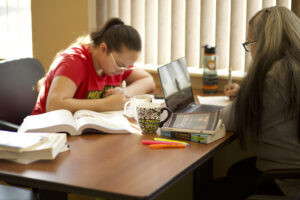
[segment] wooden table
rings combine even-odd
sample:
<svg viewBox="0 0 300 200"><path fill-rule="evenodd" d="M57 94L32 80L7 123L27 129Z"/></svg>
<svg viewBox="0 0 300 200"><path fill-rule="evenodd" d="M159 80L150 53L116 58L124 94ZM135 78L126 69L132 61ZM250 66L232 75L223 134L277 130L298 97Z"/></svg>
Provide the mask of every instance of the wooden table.
<svg viewBox="0 0 300 200"><path fill-rule="evenodd" d="M40 161L27 165L16 164L8 161L0 160L0 180L21 184L36 188L67 193L73 193L110 199L154 199L164 191L186 175L204 165L222 147L232 140L232 134L228 133L226 137L209 144L190 143L191 147L174 149L151 149L145 145L141 145L142 139L151 139L157 136L156 134L147 135L131 134L118 135L98 134L91 134L80 136L69 137L68 142L70 146L70 151L59 154L55 160L49 161ZM198 187L197 182L194 187Z"/></svg>

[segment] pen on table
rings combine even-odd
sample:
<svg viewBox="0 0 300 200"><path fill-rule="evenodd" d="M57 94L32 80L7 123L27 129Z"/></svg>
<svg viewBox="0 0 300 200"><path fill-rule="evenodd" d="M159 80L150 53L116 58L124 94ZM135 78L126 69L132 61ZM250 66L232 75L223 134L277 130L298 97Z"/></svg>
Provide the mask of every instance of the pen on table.
<svg viewBox="0 0 300 200"><path fill-rule="evenodd" d="M228 90L231 90L232 80L232 70L230 66L229 68L228 81Z"/></svg>
<svg viewBox="0 0 300 200"><path fill-rule="evenodd" d="M153 144L182 144L184 143L174 142L162 141L148 140L142 140L142 144L150 145ZM185 144L183 145L189 146L189 144Z"/></svg>
<svg viewBox="0 0 300 200"><path fill-rule="evenodd" d="M155 141L160 141L173 142L179 143L187 145L189 143L180 141L166 139L162 138L154 138Z"/></svg>
<svg viewBox="0 0 300 200"><path fill-rule="evenodd" d="M122 87L124 95L126 92L126 81L124 79L122 82Z"/></svg>
<svg viewBox="0 0 300 200"><path fill-rule="evenodd" d="M168 148L184 148L188 146L184 144L152 144L148 146L153 149Z"/></svg>

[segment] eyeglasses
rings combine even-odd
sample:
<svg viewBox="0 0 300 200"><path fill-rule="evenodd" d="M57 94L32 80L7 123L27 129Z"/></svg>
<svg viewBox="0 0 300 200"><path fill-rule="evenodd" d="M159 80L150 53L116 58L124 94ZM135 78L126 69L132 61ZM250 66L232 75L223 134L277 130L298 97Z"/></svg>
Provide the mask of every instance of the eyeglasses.
<svg viewBox="0 0 300 200"><path fill-rule="evenodd" d="M117 67L123 70L131 70L136 68L130 68L118 65L115 60L115 59L112 54L111 52L110 54L115 65Z"/></svg>
<svg viewBox="0 0 300 200"><path fill-rule="evenodd" d="M250 52L251 48L250 50L250 45L257 43L255 42L257 41L253 41L251 42L245 42L242 44L246 52Z"/></svg>

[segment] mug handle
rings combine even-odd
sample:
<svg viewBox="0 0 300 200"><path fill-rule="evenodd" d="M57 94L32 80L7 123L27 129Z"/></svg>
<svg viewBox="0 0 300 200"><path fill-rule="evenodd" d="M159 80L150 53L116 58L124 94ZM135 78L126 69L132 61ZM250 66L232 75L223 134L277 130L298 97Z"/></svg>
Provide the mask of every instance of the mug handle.
<svg viewBox="0 0 300 200"><path fill-rule="evenodd" d="M159 127L161 128L165 122L167 122L170 117L171 117L172 111L171 109L167 107L163 107L163 109L162 107L160 111L161 113L165 110L166 110L168 114L166 118L162 121L159 123Z"/></svg>
<svg viewBox="0 0 300 200"><path fill-rule="evenodd" d="M127 113L127 109L128 105L130 102L131 101L127 101L124 105L124 115L128 116L126 115L129 115Z"/></svg>

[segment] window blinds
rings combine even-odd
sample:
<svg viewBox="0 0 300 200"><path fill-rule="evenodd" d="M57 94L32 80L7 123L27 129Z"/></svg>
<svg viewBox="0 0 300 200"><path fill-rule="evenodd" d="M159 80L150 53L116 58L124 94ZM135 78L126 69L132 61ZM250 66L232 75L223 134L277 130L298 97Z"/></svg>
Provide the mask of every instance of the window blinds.
<svg viewBox="0 0 300 200"><path fill-rule="evenodd" d="M202 64L203 46L207 44L212 46L216 46L219 59L218 70L222 71L226 74L229 68L241 76L246 72L251 61L251 57L249 53L245 53L242 44L246 39L247 30L248 26L247 23L252 16L259 10L263 8L278 5L286 6L291 10L291 0L97 0L97 24L100 28L106 20L112 17L119 17L127 24L131 25L137 29L141 35L143 48L141 55L138 61L144 64L162 65L181 57L185 56L188 67L202 68Z"/></svg>

